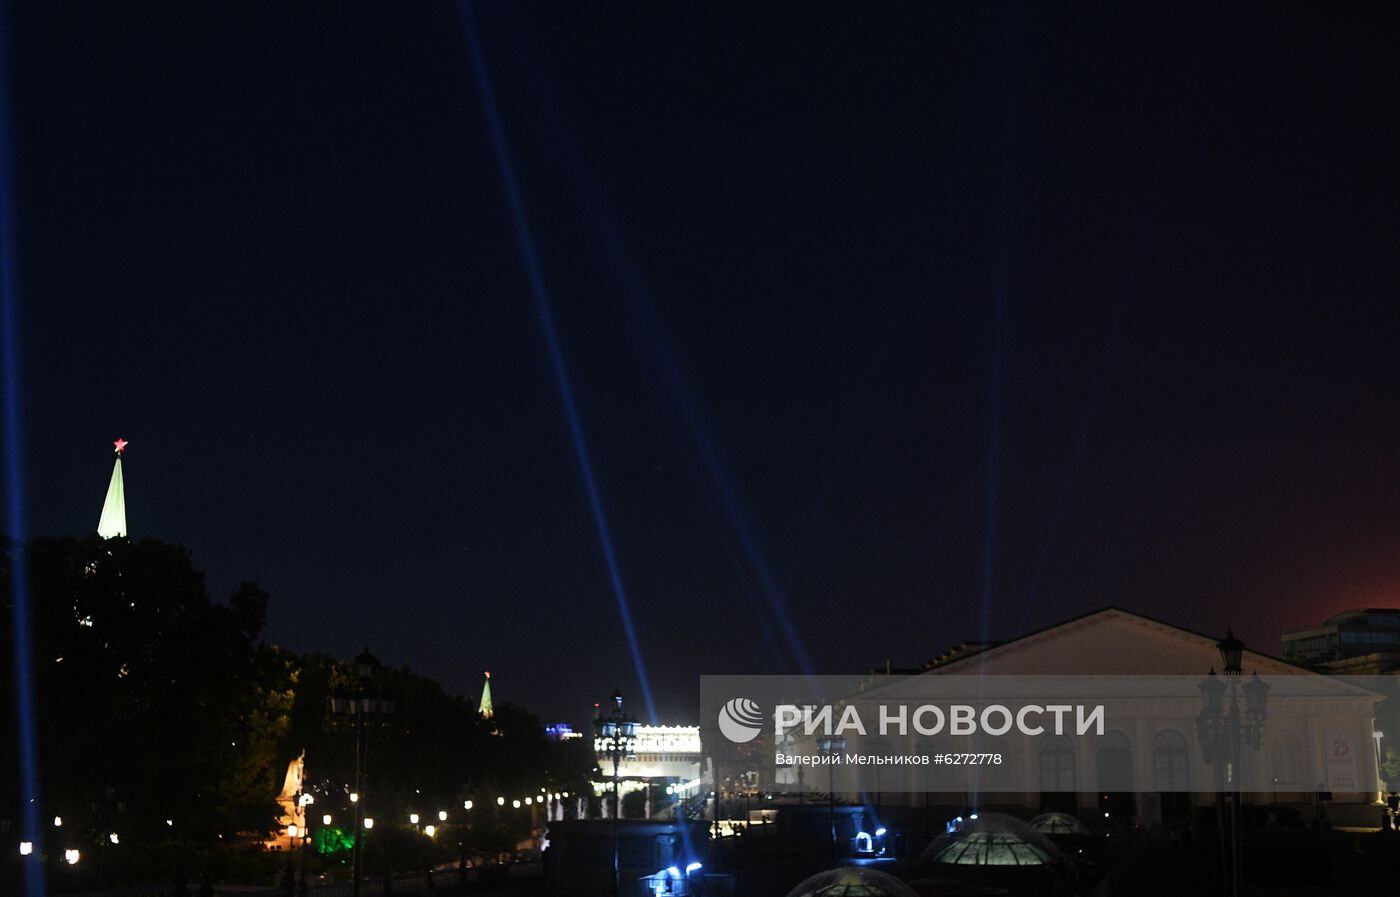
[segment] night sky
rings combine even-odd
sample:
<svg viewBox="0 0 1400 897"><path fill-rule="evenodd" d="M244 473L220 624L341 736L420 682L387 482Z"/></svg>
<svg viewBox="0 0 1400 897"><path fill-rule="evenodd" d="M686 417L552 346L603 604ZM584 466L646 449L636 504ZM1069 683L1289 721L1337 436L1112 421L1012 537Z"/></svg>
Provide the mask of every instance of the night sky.
<svg viewBox="0 0 1400 897"><path fill-rule="evenodd" d="M800 653L825 674L921 662L963 639L1007 638L1111 603L1278 653L1280 632L1352 606L1400 604L1400 157L1396 10L1282 5L834 5L586 3L476 6L474 18L660 717L694 721L700 673L796 672ZM640 692L506 197L460 9L448 4L82 5L34 4L11 12L10 45L29 532L54 535L95 530L116 436L130 439L125 468L131 534L187 544L220 601L245 578L271 592L267 640L347 658L363 647L471 693L491 668L496 697L578 724L611 688Z"/></svg>

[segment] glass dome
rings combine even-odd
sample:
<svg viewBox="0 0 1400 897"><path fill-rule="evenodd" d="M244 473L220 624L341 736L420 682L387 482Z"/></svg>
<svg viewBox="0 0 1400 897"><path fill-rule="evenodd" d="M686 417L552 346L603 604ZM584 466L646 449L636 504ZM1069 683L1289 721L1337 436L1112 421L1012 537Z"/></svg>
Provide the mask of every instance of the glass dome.
<svg viewBox="0 0 1400 897"><path fill-rule="evenodd" d="M916 893L907 885L890 875L873 869L857 867L846 867L821 872L806 879L790 891L786 897L917 897Z"/></svg>
<svg viewBox="0 0 1400 897"><path fill-rule="evenodd" d="M946 865L970 866L1048 866L1063 862L1063 855L1046 836L1019 819L1005 814L990 813L966 819L959 828L933 841L921 856L921 862Z"/></svg>
<svg viewBox="0 0 1400 897"><path fill-rule="evenodd" d="M1081 835L1088 834L1088 829L1077 817L1064 813L1052 812L1043 814L1034 818L1030 822L1030 826L1037 831L1047 835Z"/></svg>

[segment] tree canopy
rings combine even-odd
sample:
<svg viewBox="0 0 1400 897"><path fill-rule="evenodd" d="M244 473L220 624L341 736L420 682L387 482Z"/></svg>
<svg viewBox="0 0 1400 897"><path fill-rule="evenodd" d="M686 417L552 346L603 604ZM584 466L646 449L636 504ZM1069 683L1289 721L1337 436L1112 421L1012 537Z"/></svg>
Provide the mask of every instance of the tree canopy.
<svg viewBox="0 0 1400 897"><path fill-rule="evenodd" d="M210 846L274 829L279 811L274 801L290 761L306 751L307 788L329 810L347 800L354 777L354 734L336 726L328 710L329 699L354 687L349 667L323 654L293 654L261 640L269 595L246 582L223 602L212 600L186 549L154 540L101 539L37 538L25 546L31 592L34 683L39 714L40 782L45 812L66 818L65 836L99 840L119 828L124 842L169 842ZM523 709L501 703L491 721L482 721L470 699L446 693L438 682L405 669L378 668L372 688L396 708L368 737L369 806L386 820L462 806L465 798L482 807L496 795L521 796L549 788L583 792L592 757L547 740L540 722ZM0 742L0 806L17 807L17 746L8 738ZM0 627L6 648L14 646L10 568L16 546L4 543ZM7 721L15 719L13 669L7 662L0 671L0 695Z"/></svg>

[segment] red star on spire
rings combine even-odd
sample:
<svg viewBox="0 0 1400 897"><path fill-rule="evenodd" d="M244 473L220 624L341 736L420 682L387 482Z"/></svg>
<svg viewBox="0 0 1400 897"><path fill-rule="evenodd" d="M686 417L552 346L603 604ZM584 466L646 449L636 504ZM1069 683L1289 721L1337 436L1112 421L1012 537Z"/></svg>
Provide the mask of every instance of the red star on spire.
<svg viewBox="0 0 1400 897"><path fill-rule="evenodd" d="M121 455L128 444L127 440L119 438L113 442L116 454Z"/></svg>

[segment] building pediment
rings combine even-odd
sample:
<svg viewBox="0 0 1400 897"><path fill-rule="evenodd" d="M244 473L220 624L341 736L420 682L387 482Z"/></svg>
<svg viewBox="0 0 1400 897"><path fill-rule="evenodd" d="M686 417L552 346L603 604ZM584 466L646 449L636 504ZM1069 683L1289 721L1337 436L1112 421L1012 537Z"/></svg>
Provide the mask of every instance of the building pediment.
<svg viewBox="0 0 1400 897"><path fill-rule="evenodd" d="M1216 639L1116 608L1107 608L999 645L988 650L933 669L930 674L1038 675L1198 675L1221 664ZM1307 674L1307 671L1265 654L1246 650L1241 664L1247 673L1282 675Z"/></svg>

